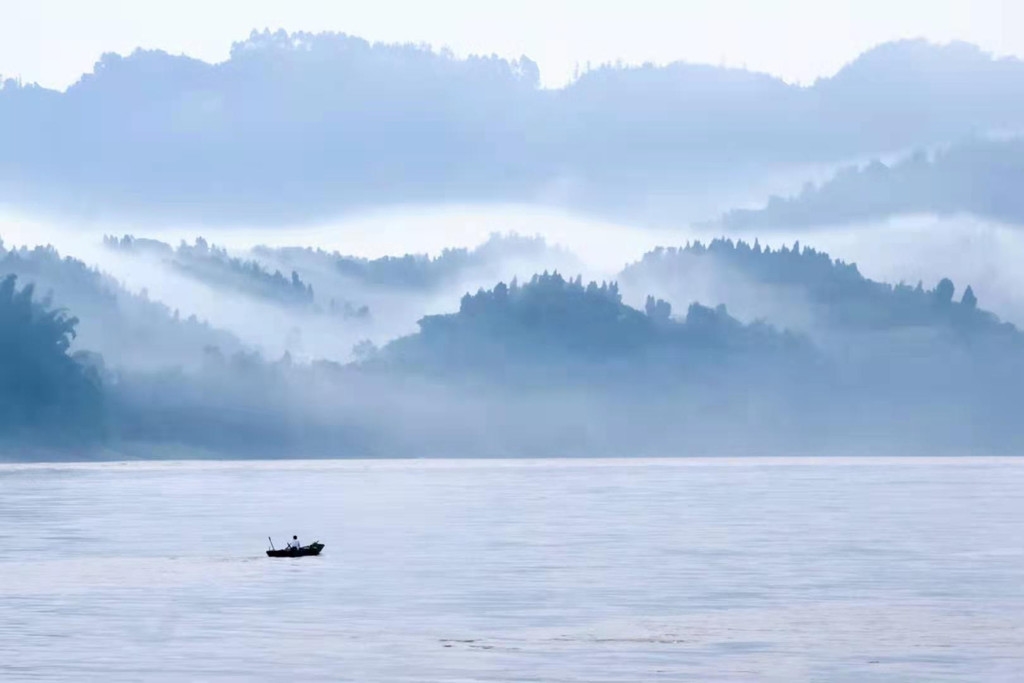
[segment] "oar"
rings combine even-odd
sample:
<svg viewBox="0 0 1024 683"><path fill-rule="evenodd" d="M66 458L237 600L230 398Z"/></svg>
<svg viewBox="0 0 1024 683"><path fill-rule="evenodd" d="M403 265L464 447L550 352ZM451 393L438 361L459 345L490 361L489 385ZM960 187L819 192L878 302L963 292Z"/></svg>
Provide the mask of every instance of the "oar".
<svg viewBox="0 0 1024 683"><path fill-rule="evenodd" d="M268 536L268 540L270 541L271 549L274 550L275 550L271 537Z"/></svg>

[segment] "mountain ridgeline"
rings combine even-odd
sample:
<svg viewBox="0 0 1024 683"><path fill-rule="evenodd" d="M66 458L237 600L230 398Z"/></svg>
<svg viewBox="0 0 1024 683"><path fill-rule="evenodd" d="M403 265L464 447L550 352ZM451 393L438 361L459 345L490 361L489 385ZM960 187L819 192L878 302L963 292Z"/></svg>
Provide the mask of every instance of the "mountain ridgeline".
<svg viewBox="0 0 1024 683"><path fill-rule="evenodd" d="M509 266L547 261L559 261L563 263L575 263L575 259L566 251L550 245L540 236L527 237L515 233L505 234L494 233L485 242L473 248L445 248L436 257L425 254L407 254L399 257L387 256L372 259L316 249L297 247L272 248L263 246L257 247L252 251L258 258L302 270L328 272L356 285L396 292L432 292L446 286L460 285L470 280L484 278L492 281L501 277L500 273Z"/></svg>
<svg viewBox="0 0 1024 683"><path fill-rule="evenodd" d="M806 333L823 332L855 334L925 330L951 335L982 335L988 337L1015 337L1014 326L1000 322L994 314L978 308L978 299L969 284L958 301L954 301L955 285L945 277L931 291L918 282L916 286L875 282L863 276L855 264L831 259L829 254L798 244L773 248L721 237L706 244L697 241L680 248L658 248L623 270L619 277L624 287L642 292L653 291L675 303L703 297L727 302L743 311L743 318L774 320Z"/></svg>
<svg viewBox="0 0 1024 683"><path fill-rule="evenodd" d="M601 208L633 205L698 182L737 179L740 169L754 169L756 174L950 142L980 132L1018 130L1024 125L1024 64L1014 59L996 59L965 43L937 46L918 41L893 42L871 50L829 78L804 88L745 70L683 64L596 68L560 90L540 88L538 66L528 58L466 57L418 46L374 44L344 34L256 33L233 46L229 59L218 65L156 51L104 55L89 74L62 93L8 80L0 91L0 200L17 206L91 215L100 210L148 219L270 223L320 218L361 206L432 201L541 201Z"/></svg>
<svg viewBox="0 0 1024 683"><path fill-rule="evenodd" d="M866 165L844 167L828 180L820 184L808 183L799 194L787 198L772 196L763 208L733 210L723 215L719 223L722 228L733 230L761 230L783 227L810 227L880 220L903 214L970 214L1011 224L1024 224L1024 197L1019 190L1024 183L1024 139L1012 138L963 142L930 154L922 150L890 164L874 161Z"/></svg>
<svg viewBox="0 0 1024 683"><path fill-rule="evenodd" d="M915 263L917 251L886 266L877 239L847 246L865 269L792 241L797 236L840 245L851 230L810 230L910 214L959 215L1024 226L1024 96L1024 61L994 57L968 45L903 41L877 46L831 76L804 87L745 70L685 64L590 67L563 88L545 89L530 58L466 57L422 46L374 44L345 34L262 32L234 45L228 60L214 64L152 50L106 56L64 93L0 78L0 205L35 218L71 217L68 238L80 244L88 225L133 225L138 232L82 247L88 263L43 246L0 250L0 457L215 457L955 454L1020 453L1024 443L1016 408L1024 402L1024 334L1012 322L1024 320L1009 276L972 255L1016 241L1013 231L977 220L995 239L956 261ZM582 208L588 216L629 217L628 226L588 221L579 254L633 248L656 233L639 227L668 216L673 228L718 214L714 229L745 237L654 248L613 276L542 238L497 233L481 244L425 254L367 255L444 203L479 219L486 202L501 202L495 224L510 226L525 204ZM234 247L242 226L320 224L349 252L294 246ZM382 207L394 210L398 224L359 242L343 212ZM230 250L201 238L175 245L142 236L155 225L201 225L233 246ZM862 273L897 272L912 281L881 282ZM547 209L531 218L542 229L562 214Z"/></svg>
<svg viewBox="0 0 1024 683"><path fill-rule="evenodd" d="M582 278L566 279L558 273L545 273L520 286L516 281L463 297L458 313L424 317L419 334L394 342L383 352L381 361L417 371L437 372L445 376L494 376L513 381L529 378L546 383L553 368L567 379L600 380L605 370L620 380L649 379L650 373L673 376L678 372L693 375L714 371L719 361L755 362L765 358L783 359L788 354L804 349L799 339L763 324L744 325L729 316L724 306L713 309L693 303L682 320L673 319L669 303L649 297L644 312L624 305L616 283L583 284ZM530 368L539 372L531 377Z"/></svg>
<svg viewBox="0 0 1024 683"><path fill-rule="evenodd" d="M328 301L325 308L316 305L312 284L303 281L298 272L292 269L290 276L285 276L278 270L271 271L259 262L231 256L226 249L210 244L202 237L197 237L193 245L183 242L174 250L170 245L156 240L126 235L120 238L106 235L104 242L108 248L142 256L155 256L179 272L215 288L227 288L243 294L284 306L319 312L326 311L347 318L368 318L370 314L368 306L356 306L349 302L336 302L333 298Z"/></svg>
<svg viewBox="0 0 1024 683"><path fill-rule="evenodd" d="M6 440L81 458L90 453L147 454L155 451L235 457L440 455L455 456L735 454L1008 453L1024 446L1015 408L1024 397L1024 334L983 309L969 286L958 298L953 283L944 279L934 287L889 285L864 278L856 267L799 245L774 249L728 240L653 251L623 271L618 282L590 282L551 271L465 294L454 313L422 316L417 331L379 346L367 344L353 361L270 359L251 349L206 343L193 363L126 364L115 348L106 355L73 339L78 320L9 277L2 286L5 325L0 326L0 392L13 417L1 427ZM752 302L737 297L739 284L759 291L756 301L768 309L804 306L804 314L781 326L773 315L732 315ZM104 276L43 249L39 257L52 281L65 271L87 281ZM179 252L156 243L118 240L117 249L152 251L164 259ZM713 307L696 302L685 288L692 277L716 284L705 291ZM386 282L402 291L433 287L431 277L415 282L399 277ZM669 293L628 296L643 306L625 304L624 292L640 292L650 283ZM414 264L409 272L422 273L423 261L395 259L380 266L386 274L397 264ZM292 256L338 262L323 252L294 251ZM9 252L8 262L19 263L28 252ZM171 316L168 332L186 323Z"/></svg>
<svg viewBox="0 0 1024 683"><path fill-rule="evenodd" d="M0 240L0 276L15 275L60 307L74 312L77 319L75 349L87 349L118 360L119 364L129 367L151 367L158 357L161 364L189 366L199 362L204 348L213 345L231 354L244 346L236 337L192 315L181 316L178 311L150 298L146 292L134 293L127 290L114 278L71 257L64 257L52 246L28 248L6 249Z"/></svg>

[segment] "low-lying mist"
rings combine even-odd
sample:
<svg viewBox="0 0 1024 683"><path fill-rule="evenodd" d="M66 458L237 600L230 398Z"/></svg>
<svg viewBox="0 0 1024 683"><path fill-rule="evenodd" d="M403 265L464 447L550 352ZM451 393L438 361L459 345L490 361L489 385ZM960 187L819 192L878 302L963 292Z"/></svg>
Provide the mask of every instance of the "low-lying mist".
<svg viewBox="0 0 1024 683"><path fill-rule="evenodd" d="M754 232L695 227L680 230L681 239L663 242L659 246L683 246L690 240L710 241L717 238L740 239L774 249L799 245L825 252L833 258L856 265L863 276L883 283L934 286L945 277L956 285L958 296L970 285L986 309L1015 324L1024 324L1024 277L1017 266L1017 255L1024 252L1024 229L969 216L941 217L920 215L895 217L882 222L795 229L779 228ZM725 303L733 314L747 322L762 318L780 325L802 328L809 322L803 293L795 290L775 290L772 294L740 272L706 263L694 263L692 268L674 272L671 278L654 281L648 278L623 282L623 294L628 302L639 307L648 294L667 299L679 308L695 301L708 304Z"/></svg>
<svg viewBox="0 0 1024 683"><path fill-rule="evenodd" d="M37 284L35 313L20 354L42 347L33 335L49 335L47 306L63 306L80 319L68 344L84 375L66 379L69 387L94 382L106 395L90 438L121 453L145 453L149 443L173 443L227 455L552 455L615 454L843 452L984 448L1002 452L1019 444L1008 410L1024 382L1024 342L1019 332L997 320L1024 321L1024 296L1012 263L1021 238L1012 228L970 219L905 218L872 225L727 235L690 225L661 231L528 207L462 205L366 214L315 228L133 230L131 226L85 223L68 226L4 216L0 221L5 263L20 287ZM9 286L11 311L22 310L31 296Z"/></svg>
<svg viewBox="0 0 1024 683"><path fill-rule="evenodd" d="M135 230L131 225L87 222L57 224L15 215L0 216L0 234L8 247L48 244L116 278L129 292L143 292L186 317L193 315L229 331L272 358L287 352L300 357L349 360L353 346L366 339L378 345L416 330L416 321L425 314L455 310L462 295L516 277L523 279L543 270L568 269L593 279L612 278L627 258L636 258L659 241L659 232L597 221L554 210L525 206L429 206L367 213L323 225L249 229L186 225L175 229ZM504 259L491 268L470 270L425 292L412 289L397 292L339 278L330 263L298 270L315 290L370 309L370 321L338 321L274 306L231 290L192 279L153 256L136 257L103 247L104 235L130 235L162 241L174 247L183 241L190 244L199 236L211 244L226 247L234 258L253 259L288 276L288 266L268 252L276 248L300 247L368 259L411 254L439 257L445 249L480 247L494 234L542 237L551 250L534 258L520 256ZM268 248L254 254L254 247Z"/></svg>
<svg viewBox="0 0 1024 683"><path fill-rule="evenodd" d="M392 211L382 210L316 226L247 229L199 226L143 231L124 225L83 223L58 225L9 214L0 214L0 233L7 246L49 244L114 276L131 292L144 291L182 313L215 322L273 355L289 350L335 358L363 338L379 343L413 330L419 315L453 310L462 294L513 276L524 278L546 269L572 267L587 280L615 279L623 267L657 246L681 246L689 241L733 237L777 248L798 242L857 265L865 276L883 282L933 285L946 276L961 289L969 284L989 309L1011 322L1024 323L1024 283L1014 260L1024 247L1024 236L1017 228L967 216L951 217L911 216L863 225L792 229L782 228L749 233L686 225L662 230L606 222L551 209L514 205L428 206ZM317 325L288 319L287 314L231 292L215 290L173 272L103 249L102 236L128 234L161 240L172 245L202 237L243 257L254 247L307 247L363 258L416 254L439 255L445 248L476 247L496 233L543 237L549 246L566 250L573 259L510 263L494 277L456 282L450 291L428 293L392 320L378 320L373 332L353 332L352 337L325 347L312 340L317 334L303 334L306 349L292 349L286 339L295 338L294 330ZM758 301L757 287L737 274L696 270L682 275L670 293L664 283L643 282L623 289L627 302L640 307L648 294L660 295L679 307L695 301L712 305L726 303L741 320L761 317L787 324L805 319L798 302ZM353 292L348 298L372 303L374 292ZM310 274L310 280L326 282L323 273Z"/></svg>
<svg viewBox="0 0 1024 683"><path fill-rule="evenodd" d="M953 217L915 216L894 217L885 221L837 227L801 230L780 230L761 240L774 245L792 244L795 240L829 253L832 257L856 264L865 276L882 282L916 284L920 281L929 288L943 278L951 279L961 293L969 284L987 309L1015 324L1024 324L1024 275L1018 265L1019 254L1024 253L1024 228L965 215Z"/></svg>

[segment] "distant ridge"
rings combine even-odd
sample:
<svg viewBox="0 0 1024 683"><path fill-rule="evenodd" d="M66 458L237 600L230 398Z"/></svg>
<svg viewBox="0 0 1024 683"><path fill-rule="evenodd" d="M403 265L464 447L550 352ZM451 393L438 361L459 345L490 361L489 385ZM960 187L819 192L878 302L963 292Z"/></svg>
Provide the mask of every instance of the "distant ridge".
<svg viewBox="0 0 1024 683"><path fill-rule="evenodd" d="M1005 139L979 139L967 141L930 154L921 150L889 164L876 160L866 165L842 167L831 179L819 184L807 184L800 193L789 197L772 196L761 208L731 210L710 224L734 230L761 230L777 228L822 226L874 221L900 215L917 214L966 214L1016 225L1024 225L1024 195L1019 191L1024 184L1024 137Z"/></svg>
<svg viewBox="0 0 1024 683"><path fill-rule="evenodd" d="M229 59L219 65L157 51L104 55L89 74L62 93L8 80L0 92L0 201L19 206L80 214L124 214L140 219L200 219L207 222L275 222L313 219L364 205L432 201L543 201L606 208L737 178L738 173L765 173L789 165L830 162L945 142L991 130L1024 129L1024 64L1015 59L997 59L968 44L933 45L919 40L890 43L870 50L834 75L805 88L744 70L690 64L597 68L560 90L541 89L538 66L528 58L459 57L420 46L375 44L346 34L256 33L234 45Z"/></svg>

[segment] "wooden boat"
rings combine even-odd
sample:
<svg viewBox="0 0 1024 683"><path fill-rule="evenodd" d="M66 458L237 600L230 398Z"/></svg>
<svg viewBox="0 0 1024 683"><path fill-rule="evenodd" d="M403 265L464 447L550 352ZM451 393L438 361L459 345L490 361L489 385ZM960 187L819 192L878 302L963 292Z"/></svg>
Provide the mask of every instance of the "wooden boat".
<svg viewBox="0 0 1024 683"><path fill-rule="evenodd" d="M325 545L319 542L315 542L309 545L297 548L281 549L270 549L266 551L267 557L291 557L318 556Z"/></svg>

